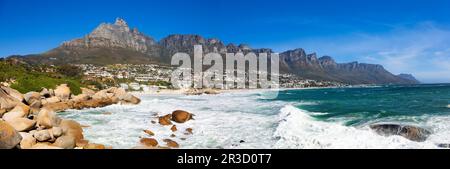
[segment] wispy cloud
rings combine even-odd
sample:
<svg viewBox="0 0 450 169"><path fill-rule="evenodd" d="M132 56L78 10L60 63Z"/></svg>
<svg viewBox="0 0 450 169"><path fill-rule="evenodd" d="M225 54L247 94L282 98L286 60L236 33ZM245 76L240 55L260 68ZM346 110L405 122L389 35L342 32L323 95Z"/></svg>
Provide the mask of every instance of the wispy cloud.
<svg viewBox="0 0 450 169"><path fill-rule="evenodd" d="M317 52L323 55L330 55L336 57L338 61L349 61L354 60L371 63L381 64L388 70L395 74L404 73L411 73L424 82L450 82L450 29L438 25L432 22L424 22L411 26L397 26L388 31L377 33L354 32L349 34L330 37L320 37L300 40L282 44L278 44L278 50L283 50L300 47Z"/></svg>

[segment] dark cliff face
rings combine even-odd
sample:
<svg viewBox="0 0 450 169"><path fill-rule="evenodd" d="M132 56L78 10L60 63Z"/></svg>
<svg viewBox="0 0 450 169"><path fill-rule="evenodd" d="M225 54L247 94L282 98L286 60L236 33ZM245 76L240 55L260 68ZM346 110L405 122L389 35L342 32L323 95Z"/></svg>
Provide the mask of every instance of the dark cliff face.
<svg viewBox="0 0 450 169"><path fill-rule="evenodd" d="M193 55L194 45L202 45L204 53L216 52L221 54L241 52L245 54L250 52L259 53L273 53L273 50L268 48L252 49L249 45L243 44L236 45L230 44L225 45L221 40L214 38L206 39L199 35L182 35L176 34L167 36L158 42L151 37L139 32L136 28L130 29L127 23L119 17L114 24L102 23L98 27L85 37L66 42L56 48L42 54L23 56L14 56L30 63L41 64L63 64L67 63L112 64L120 63L139 64L152 63L169 64L172 55L178 52L184 52ZM316 53L307 54L304 49L299 48L280 53L280 71L283 73L291 73L307 79L335 81L353 84L375 84L398 83L417 83L414 77L405 75L396 76L387 71L380 65L369 64L353 62L349 63L336 63L332 57L328 56L318 57Z"/></svg>

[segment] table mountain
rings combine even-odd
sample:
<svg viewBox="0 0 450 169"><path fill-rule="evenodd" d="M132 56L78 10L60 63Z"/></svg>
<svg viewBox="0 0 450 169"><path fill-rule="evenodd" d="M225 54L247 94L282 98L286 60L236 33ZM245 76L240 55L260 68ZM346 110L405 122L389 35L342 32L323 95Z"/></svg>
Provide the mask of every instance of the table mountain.
<svg viewBox="0 0 450 169"><path fill-rule="evenodd" d="M170 35L162 39L158 42L151 37L140 32L135 28L131 29L123 19L117 18L114 24L108 23L102 23L89 34L81 38L62 43L59 47L53 49L47 52L40 54L21 56L10 56L34 64L60 64L73 63L96 64L114 64L118 63L139 64L151 63L170 64L171 56L177 52L184 52L189 53L192 57L194 45L202 45L205 53L216 52L224 54L228 52L233 53L241 52L246 53L252 52L259 53L264 52L271 53L274 51L268 48L256 49L252 49L249 45L243 44L238 45L232 44L224 44L221 40L214 38L206 39L199 35L182 35L178 34ZM352 84L388 84L392 83L401 84L419 83L412 75L407 75L403 74L396 76L386 70L380 65L360 63L356 62L346 63L336 63L332 57L328 56L318 58L317 53L307 54L304 49L299 48L280 53L280 71L284 73L291 73L307 79L334 81Z"/></svg>

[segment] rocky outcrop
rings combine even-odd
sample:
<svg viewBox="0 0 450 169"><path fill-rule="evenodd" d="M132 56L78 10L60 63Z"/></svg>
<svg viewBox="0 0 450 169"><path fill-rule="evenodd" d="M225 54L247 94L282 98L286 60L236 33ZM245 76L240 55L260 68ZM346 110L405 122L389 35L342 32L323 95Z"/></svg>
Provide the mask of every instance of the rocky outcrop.
<svg viewBox="0 0 450 169"><path fill-rule="evenodd" d="M427 138L431 133L431 132L423 128L418 127L414 126L405 125L393 124L373 124L369 127L377 133L384 136L398 135L406 138L413 141L422 142L426 140Z"/></svg>
<svg viewBox="0 0 450 169"><path fill-rule="evenodd" d="M82 126L75 121L62 119L57 116L57 112L69 109L79 109L95 107L101 107L117 103L130 104L137 104L141 101L136 97L118 88L112 88L96 92L85 89L83 90L84 94L73 96L68 85L62 84L54 90L43 89L40 93L36 92L30 92L24 95L8 87L0 86L0 116L0 148L5 149L17 148L26 149L65 149L82 148L89 149L93 148L98 149L104 149L105 145L90 143L84 139ZM103 97L92 98L96 95Z"/></svg>

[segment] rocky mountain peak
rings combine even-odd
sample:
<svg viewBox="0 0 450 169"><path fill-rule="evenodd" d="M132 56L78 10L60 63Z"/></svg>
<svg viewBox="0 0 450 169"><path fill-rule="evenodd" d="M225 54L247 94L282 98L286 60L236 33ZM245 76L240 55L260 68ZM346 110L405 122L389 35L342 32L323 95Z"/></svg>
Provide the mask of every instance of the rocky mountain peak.
<svg viewBox="0 0 450 169"><path fill-rule="evenodd" d="M116 18L115 25L124 27L128 27L128 25L126 21L121 18Z"/></svg>

